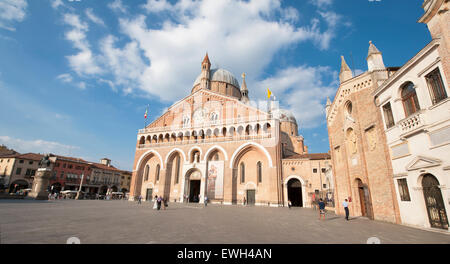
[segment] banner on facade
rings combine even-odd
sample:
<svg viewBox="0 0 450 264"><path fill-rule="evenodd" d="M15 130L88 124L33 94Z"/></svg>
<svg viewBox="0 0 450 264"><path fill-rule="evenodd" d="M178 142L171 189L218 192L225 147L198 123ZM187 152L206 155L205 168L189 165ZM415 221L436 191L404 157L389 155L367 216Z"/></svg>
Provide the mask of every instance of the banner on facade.
<svg viewBox="0 0 450 264"><path fill-rule="evenodd" d="M224 161L209 161L208 164L207 190L207 195L209 199L223 199L223 183L224 165Z"/></svg>

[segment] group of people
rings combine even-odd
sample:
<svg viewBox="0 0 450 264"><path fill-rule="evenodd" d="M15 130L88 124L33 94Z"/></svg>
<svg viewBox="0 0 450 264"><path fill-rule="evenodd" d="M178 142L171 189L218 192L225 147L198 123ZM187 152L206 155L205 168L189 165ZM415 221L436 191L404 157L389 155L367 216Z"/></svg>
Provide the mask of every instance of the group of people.
<svg viewBox="0 0 450 264"><path fill-rule="evenodd" d="M154 201L153 209L160 210L162 207L165 210L168 206L168 202L166 198L164 198L161 196L158 197L156 194L153 201ZM141 204L142 202L142 195L139 195L137 198L138 204Z"/></svg>
<svg viewBox="0 0 450 264"><path fill-rule="evenodd" d="M316 203L313 199L312 205L313 203L313 209L316 210L318 206L319 212L319 220L321 220L323 216L324 221L325 219L325 214L326 210L325 209L326 205L322 198L320 198ZM345 212L345 218L348 222L349 218L349 216L348 199L345 199L343 203L343 205ZM289 199L288 201L288 208L290 209L292 205L292 203Z"/></svg>

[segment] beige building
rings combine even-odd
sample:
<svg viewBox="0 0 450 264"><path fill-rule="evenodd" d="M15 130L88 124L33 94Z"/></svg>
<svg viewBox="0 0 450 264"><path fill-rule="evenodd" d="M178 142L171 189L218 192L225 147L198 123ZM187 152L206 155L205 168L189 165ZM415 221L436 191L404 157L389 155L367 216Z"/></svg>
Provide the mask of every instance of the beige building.
<svg viewBox="0 0 450 264"><path fill-rule="evenodd" d="M32 153L28 153L24 154L16 154L4 156L0 157L0 170L2 177L4 180L4 185L7 186L9 192L14 192L18 190L23 189L31 188L34 176L39 166L38 163L42 159L43 155Z"/></svg>
<svg viewBox="0 0 450 264"><path fill-rule="evenodd" d="M433 39L374 92L376 105L383 117L384 123L382 129L386 135L393 169L393 177L390 181L394 182L402 223L422 227L430 227L448 230L448 213L450 209L450 194L449 189L450 177L450 100L448 96L450 92L449 78L450 70L448 64L450 57L448 50L450 43L450 15L448 11L450 7L449 1L425 1L423 6L425 13L419 21L427 24Z"/></svg>
<svg viewBox="0 0 450 264"><path fill-rule="evenodd" d="M306 156L296 156L308 153L302 136L298 134L298 127L295 117L288 111L278 108L276 101L255 103L249 99L249 91L245 82L245 73L241 85L229 71L222 69L211 69L211 64L207 54L201 64L201 73L195 81L191 90L191 94L174 104L161 116L145 128L138 131L131 187L130 200L142 195L147 201L156 195L178 202L203 202L206 195L212 203L235 204L246 202L250 204L275 206L286 205L289 197L295 199L294 203L299 206L310 206L306 193L324 186L315 185L319 176L314 175L313 169L325 166L317 160L313 160Z"/></svg>

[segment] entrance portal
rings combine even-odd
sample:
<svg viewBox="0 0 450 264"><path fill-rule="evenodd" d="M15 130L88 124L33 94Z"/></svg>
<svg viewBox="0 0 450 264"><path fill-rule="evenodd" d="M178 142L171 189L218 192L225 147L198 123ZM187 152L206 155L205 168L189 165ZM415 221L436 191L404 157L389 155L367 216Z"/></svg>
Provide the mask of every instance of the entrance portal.
<svg viewBox="0 0 450 264"><path fill-rule="evenodd" d="M360 201L361 211L362 216L369 217L367 218L373 219L372 209L370 195L368 187L362 183L361 179L357 179L359 197Z"/></svg>
<svg viewBox="0 0 450 264"><path fill-rule="evenodd" d="M290 200L292 205L292 206L303 207L302 195L301 182L297 179L290 179L287 184L288 200Z"/></svg>
<svg viewBox="0 0 450 264"><path fill-rule="evenodd" d="M148 188L146 194L146 201L152 201L152 194L153 190L152 188Z"/></svg>
<svg viewBox="0 0 450 264"><path fill-rule="evenodd" d="M254 205L255 203L255 192L257 191L253 190L247 190L247 205Z"/></svg>
<svg viewBox="0 0 450 264"><path fill-rule="evenodd" d="M190 187L189 196L189 202L196 203L198 203L199 202L200 186L201 181L199 180L190 180L189 189Z"/></svg>
<svg viewBox="0 0 450 264"><path fill-rule="evenodd" d="M424 197L428 214L429 220L431 227L437 228L448 229L448 222L444 203L438 181L432 174L428 174L423 177L422 182Z"/></svg>

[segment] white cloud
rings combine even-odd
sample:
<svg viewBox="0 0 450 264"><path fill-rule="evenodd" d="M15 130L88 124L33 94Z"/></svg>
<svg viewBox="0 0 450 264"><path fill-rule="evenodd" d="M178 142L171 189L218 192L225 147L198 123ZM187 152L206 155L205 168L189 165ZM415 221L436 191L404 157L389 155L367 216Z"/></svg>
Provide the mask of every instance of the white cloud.
<svg viewBox="0 0 450 264"><path fill-rule="evenodd" d="M38 153L51 153L63 155L71 155L73 151L80 148L76 146L67 145L56 142L41 140L43 139L31 140L25 140L17 138L13 138L8 136L0 136L0 143L5 145L21 153L31 152Z"/></svg>
<svg viewBox="0 0 450 264"><path fill-rule="evenodd" d="M105 25L104 21L97 16L93 13L93 9L91 8L87 8L85 11L86 16L93 22L100 25L105 26Z"/></svg>
<svg viewBox="0 0 450 264"><path fill-rule="evenodd" d="M166 11L172 14L164 22L161 28L147 27L146 22L146 17L142 15L132 19L125 18L119 19L122 31L138 44L145 57L149 62L139 79L139 89L148 93L158 96L164 100L173 100L189 92L191 86L196 77L200 72L200 64L205 52L209 52L213 66L218 64L222 67L232 71L236 76L245 71L250 79L257 79L279 50L290 45L309 40L316 42L320 49L327 49L331 40L334 36L332 32L322 31L318 25L319 19L323 20L325 16L321 16L308 25L299 28L288 22L298 18L298 14L290 8L282 8L279 0L253 0L248 2L223 0L209 1L196 1L184 0L172 5L167 1L148 0L144 7L148 13ZM285 17L282 22L276 17Z"/></svg>
<svg viewBox="0 0 450 264"><path fill-rule="evenodd" d="M27 1L25 0L2 0L0 3L0 28L2 28L11 31L15 31L15 28L11 25L15 22L20 22L24 20L26 15Z"/></svg>
<svg viewBox="0 0 450 264"><path fill-rule="evenodd" d="M53 0L51 3L52 8L54 9L58 9L58 7L63 6L64 6L64 2L63 4L62 0Z"/></svg>
<svg viewBox="0 0 450 264"><path fill-rule="evenodd" d="M77 54L68 56L66 56L72 69L80 76L87 75L97 74L102 72L102 69L98 65L94 56L91 50L85 34L88 30L88 24L81 21L78 15L72 14L64 14L64 22L72 27L72 30L68 31L65 35L66 39L72 42L75 48L80 50Z"/></svg>
<svg viewBox="0 0 450 264"><path fill-rule="evenodd" d="M109 35L100 42L100 46L102 53L102 62L108 67L115 77L114 85L109 84L114 91L116 86L131 87L137 87L138 83L137 82L144 72L145 65L141 57L140 50L137 43L134 41L127 43L123 49L116 48L115 45L116 37Z"/></svg>
<svg viewBox="0 0 450 264"><path fill-rule="evenodd" d="M333 2L333 0L310 0L310 3L320 8L323 8L331 6Z"/></svg>
<svg viewBox="0 0 450 264"><path fill-rule="evenodd" d="M73 80L72 76L70 74L64 73L66 74L61 74L56 77L58 79L65 83L71 83Z"/></svg>
<svg viewBox="0 0 450 264"><path fill-rule="evenodd" d="M113 2L108 4L108 7L114 11L119 12L126 13L127 11L127 10L126 6L124 6L121 0L116 0Z"/></svg>
<svg viewBox="0 0 450 264"><path fill-rule="evenodd" d="M328 67L318 66L319 67L300 66L298 67L290 67L279 71L272 77L263 80L256 83L255 87L260 96L265 94L267 88L269 88L280 102L280 107L290 110L297 119L299 127L304 128L313 128L319 126L324 122L325 108L324 104L326 101L327 96L332 96L335 91L335 80L337 76L337 72L333 71ZM329 79L329 82L324 83L324 79Z"/></svg>

